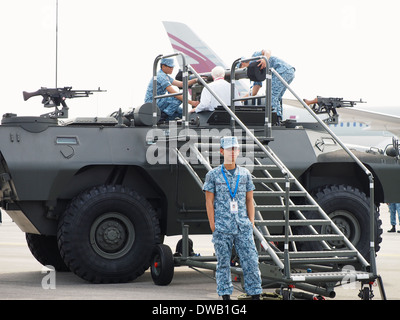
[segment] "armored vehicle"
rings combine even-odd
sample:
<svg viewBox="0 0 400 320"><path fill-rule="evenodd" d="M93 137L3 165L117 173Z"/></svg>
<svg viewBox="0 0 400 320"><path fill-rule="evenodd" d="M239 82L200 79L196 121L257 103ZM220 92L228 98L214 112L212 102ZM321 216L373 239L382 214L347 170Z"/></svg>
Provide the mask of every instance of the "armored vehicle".
<svg viewBox="0 0 400 320"><path fill-rule="evenodd" d="M316 281L303 276L292 277L289 262L298 269L310 263L315 267L319 262L335 271L342 265L356 265L363 273L359 279L375 280L377 276L373 259L381 241L379 203L400 202L399 195L393 185L400 175L398 152L391 156L375 152L342 151L339 138L327 134L324 122L298 123L291 121L277 123L270 107L270 75L274 70L268 71L265 105L253 105L250 96L248 106L228 107L222 103L215 111L189 115L187 111L188 70L199 78L199 85L192 88L193 94L209 88L205 80L186 64L184 54L173 54L183 59L184 107L183 119L159 124L155 93L153 102L139 106L127 112L117 111L110 117L78 118L61 122L68 114L67 99L90 96L94 91L68 88L41 89L24 95L25 100L41 95L45 107L52 107L55 111L39 116L29 117L8 113L3 116L0 128L0 168L1 206L26 235L28 245L35 258L44 265L52 265L58 270L70 270L85 280L96 283L125 282L135 279L151 266L157 284L168 284L171 280L171 271L161 270L159 262L165 260L164 236L178 235L190 224L190 234L210 234L201 184L208 169L220 164L219 142L220 136L235 134L242 142L242 162L254 175L257 218L256 236L260 237L265 266L272 259L278 266L267 267L265 279L280 285L299 280L305 290ZM246 76L246 70L236 70L234 62L230 76L234 79ZM332 297L333 288L328 287L321 291L316 289L308 290ZM187 236L179 253L187 256ZM154 77L160 60L160 55L154 62ZM338 279L333 276L326 281L335 283ZM186 264L183 259L174 264ZM333 252L329 258L326 252Z"/></svg>

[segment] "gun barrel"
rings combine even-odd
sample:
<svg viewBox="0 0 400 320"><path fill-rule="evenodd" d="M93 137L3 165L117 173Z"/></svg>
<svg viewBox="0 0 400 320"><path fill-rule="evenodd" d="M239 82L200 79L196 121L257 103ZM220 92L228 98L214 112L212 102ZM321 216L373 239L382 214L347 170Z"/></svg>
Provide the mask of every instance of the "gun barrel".
<svg viewBox="0 0 400 320"><path fill-rule="evenodd" d="M247 68L240 68L242 69L237 69L235 72L235 80L237 80L247 78ZM205 73L200 73L199 75L204 78L208 78L205 80L208 82L212 82L213 80L211 73L212 72L203 72ZM232 70L228 69L226 70L225 71L225 80L227 81L231 81L231 71ZM194 76L189 79L195 78Z"/></svg>
<svg viewBox="0 0 400 320"><path fill-rule="evenodd" d="M342 98L331 98L333 97L326 98L318 96L317 98L318 100L317 104L321 107L336 108L348 107L352 107L358 103L364 103L366 102L361 99L358 101L349 100L345 100Z"/></svg>
<svg viewBox="0 0 400 320"><path fill-rule="evenodd" d="M63 99L67 99L83 97L87 97L95 92L106 92L106 90L101 90L99 87L98 90L72 90L71 91L72 87L57 88L47 88L43 87L35 92L29 92L23 91L23 97L25 102L32 97L40 95L47 98L59 100Z"/></svg>

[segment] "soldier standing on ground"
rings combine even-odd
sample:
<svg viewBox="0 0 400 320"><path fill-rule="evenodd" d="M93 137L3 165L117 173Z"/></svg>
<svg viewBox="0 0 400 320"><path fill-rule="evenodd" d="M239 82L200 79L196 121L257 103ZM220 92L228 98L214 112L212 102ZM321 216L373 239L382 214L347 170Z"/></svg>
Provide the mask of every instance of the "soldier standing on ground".
<svg viewBox="0 0 400 320"><path fill-rule="evenodd" d="M217 293L225 300L229 300L233 290L230 268L231 257L233 244L239 257L244 277L244 286L246 293L258 301L262 292L260 271L258 265L258 256L253 237L253 229L255 212L253 198L254 185L249 171L236 165L236 159L239 153L239 145L236 137L222 137L220 151L224 158L224 163L220 166L207 173L203 189L206 194L206 206L210 227L213 233L213 240L217 261L216 279L217 283Z"/></svg>
<svg viewBox="0 0 400 320"><path fill-rule="evenodd" d="M392 227L388 232L396 232L396 230L396 210L398 214L399 224L400 222L400 203L388 203L388 205L390 213L390 219ZM400 232L400 230L397 231L399 234Z"/></svg>

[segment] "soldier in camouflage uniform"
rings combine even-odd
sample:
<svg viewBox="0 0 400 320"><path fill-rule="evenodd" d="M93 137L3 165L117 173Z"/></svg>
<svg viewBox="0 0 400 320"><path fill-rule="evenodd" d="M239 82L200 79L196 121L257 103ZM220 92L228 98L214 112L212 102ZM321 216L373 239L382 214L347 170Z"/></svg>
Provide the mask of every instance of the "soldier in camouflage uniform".
<svg viewBox="0 0 400 320"><path fill-rule="evenodd" d="M163 95L168 92L172 94L177 92L172 86L183 87L182 81L175 80L169 75L173 73L174 65L174 60L170 58L163 58L161 61L161 70L158 71L157 76L157 82L156 95ZM173 120L176 118L182 118L182 96L177 96L175 97L169 97L161 98L157 100L157 105L162 112L161 116L162 120ZM153 99L153 78L149 84L146 92L145 99L145 103L152 103ZM194 101L188 100L189 104L195 107L200 103L198 101ZM188 84L190 86L197 82L197 79L191 79Z"/></svg>
<svg viewBox="0 0 400 320"><path fill-rule="evenodd" d="M217 268L216 275L218 295L228 300L233 291L231 280L230 264L233 244L239 257L244 276L244 290L255 299L259 299L262 292L260 272L258 266L258 256L252 232L254 221L254 213L253 192L255 188L248 170L234 164L239 153L239 145L236 137L223 137L221 141L221 152L224 156L224 164L207 173L203 189L206 194L206 206L210 227L213 232L213 240L217 261Z"/></svg>
<svg viewBox="0 0 400 320"><path fill-rule="evenodd" d="M254 52L253 57L261 56L265 56L268 60L270 68L274 68L281 77L289 84L294 80L295 74L295 68L290 65L284 61L274 56L271 56L271 51L262 49L261 51ZM281 101L284 94L286 90L286 88L278 78L273 74L272 77L272 98L271 100L272 110L277 113L278 118L282 120L282 112ZM253 90L252 94L254 97L262 86L262 82L254 82ZM262 69L266 67L266 63L265 60L260 60L259 66Z"/></svg>

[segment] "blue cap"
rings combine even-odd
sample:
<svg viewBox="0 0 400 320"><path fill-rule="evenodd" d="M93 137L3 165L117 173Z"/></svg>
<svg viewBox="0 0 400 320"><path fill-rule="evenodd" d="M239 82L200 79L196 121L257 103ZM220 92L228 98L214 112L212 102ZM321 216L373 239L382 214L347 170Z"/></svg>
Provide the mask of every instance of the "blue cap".
<svg viewBox="0 0 400 320"><path fill-rule="evenodd" d="M221 147L222 149L235 148L239 148L239 144L237 138L238 137L232 136L226 136L222 138L221 139Z"/></svg>
<svg viewBox="0 0 400 320"><path fill-rule="evenodd" d="M175 61L171 58L163 58L161 61L161 65L165 65L169 67L175 67L174 62Z"/></svg>

